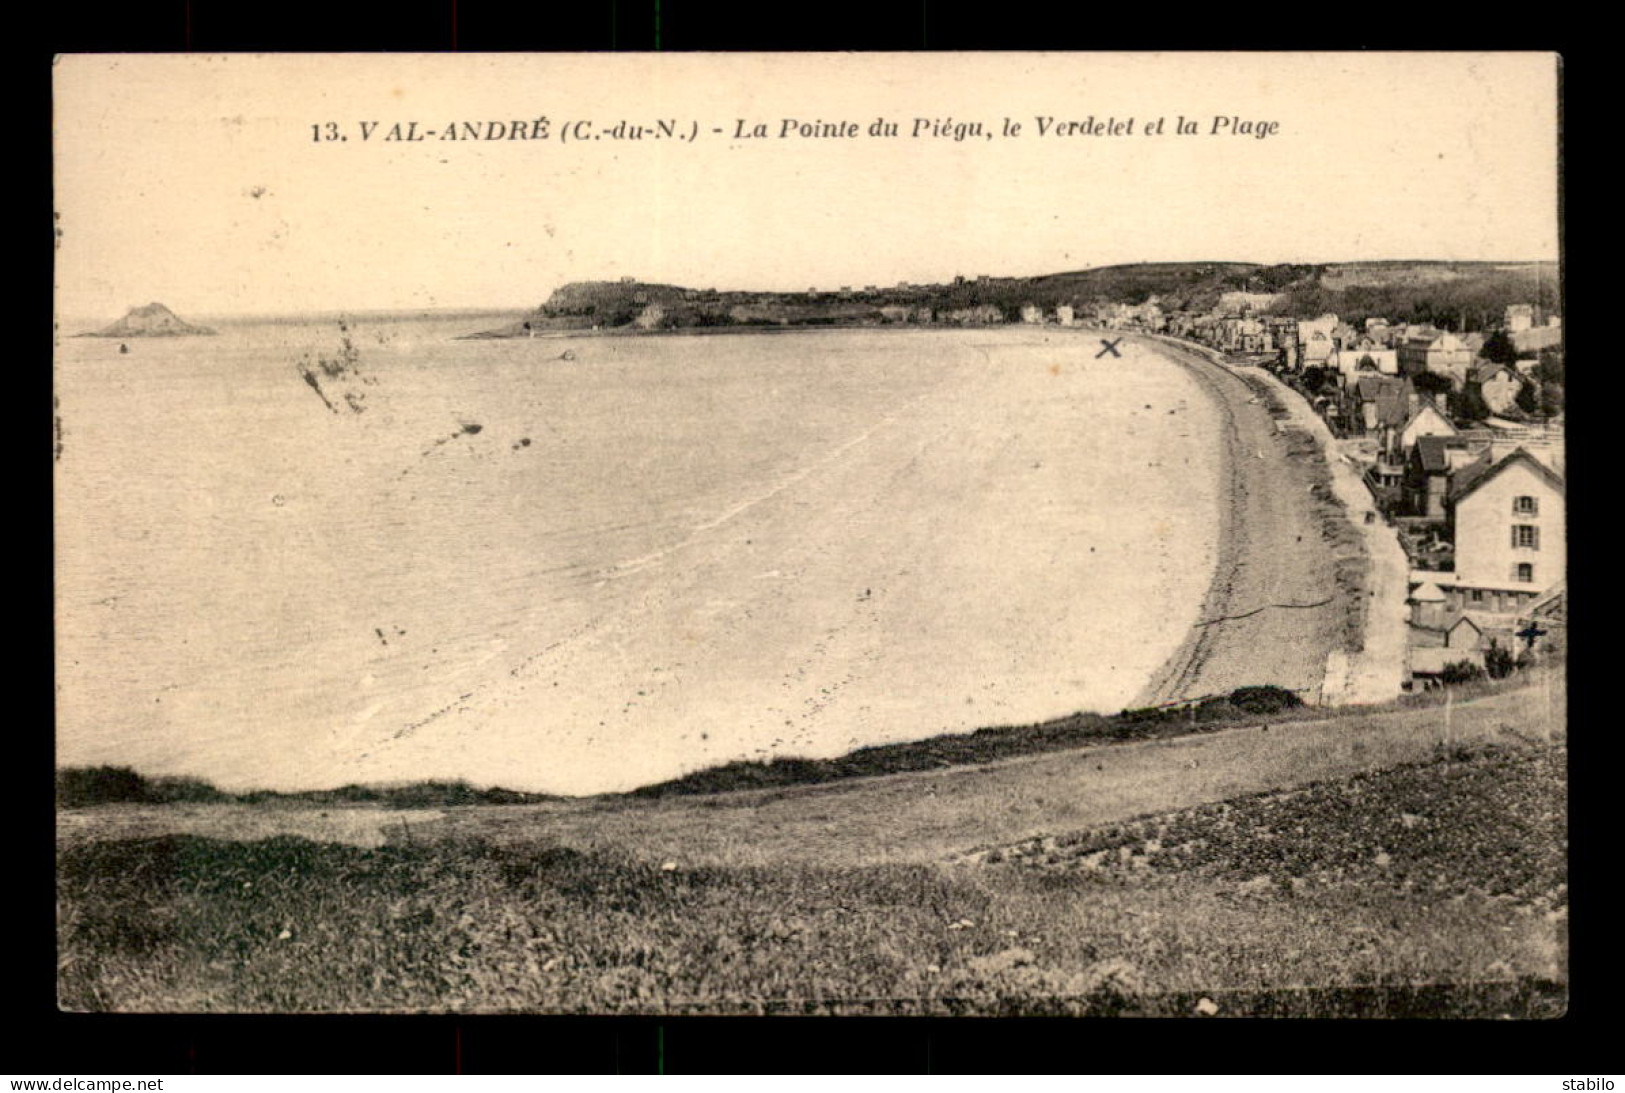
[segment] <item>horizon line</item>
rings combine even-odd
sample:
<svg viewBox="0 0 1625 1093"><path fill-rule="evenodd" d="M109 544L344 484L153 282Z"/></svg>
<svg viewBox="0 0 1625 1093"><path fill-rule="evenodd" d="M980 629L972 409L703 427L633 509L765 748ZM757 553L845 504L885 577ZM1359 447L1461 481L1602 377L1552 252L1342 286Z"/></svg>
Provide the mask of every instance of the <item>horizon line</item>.
<svg viewBox="0 0 1625 1093"><path fill-rule="evenodd" d="M1396 264L1562 266L1560 258L1367 258L1265 262L1232 258L1123 261L1055 270L1039 273L991 274L953 274L947 280L876 283L875 291L892 290L905 283L914 288L956 287L952 278L963 276L969 282L979 276L994 281L1032 280L1125 267L1144 266L1205 266L1238 265L1268 268L1287 266L1346 266ZM299 316L391 315L409 312L441 314L484 314L534 311L540 305L530 303L465 305L409 304L350 306L325 306L320 308L216 311L199 309L190 313L199 319L270 319ZM805 293L807 288L710 287L698 290L723 293ZM592 283L620 283L625 275L560 281L557 285ZM93 317L87 312L72 314L56 311L54 321L60 325L64 319L88 320ZM664 284L681 288L697 288L677 281L634 279L635 284ZM149 300L146 304L129 304L123 312L157 302L173 309L166 301ZM840 292L843 286L817 289L821 292ZM850 291L869 291L846 286Z"/></svg>

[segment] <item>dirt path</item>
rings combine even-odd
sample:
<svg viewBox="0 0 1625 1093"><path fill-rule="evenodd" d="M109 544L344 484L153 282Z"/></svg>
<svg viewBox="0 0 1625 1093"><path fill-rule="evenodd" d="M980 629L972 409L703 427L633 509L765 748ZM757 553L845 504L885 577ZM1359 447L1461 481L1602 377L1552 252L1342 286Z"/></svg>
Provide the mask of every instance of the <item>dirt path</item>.
<svg viewBox="0 0 1625 1093"><path fill-rule="evenodd" d="M1318 703L1328 655L1337 644L1340 619L1334 577L1311 503L1306 469L1287 455L1273 419L1246 383L1192 349L1166 339L1142 339L1185 368L1210 393L1220 410L1224 485L1219 557L1202 615L1189 637L1142 694L1140 705L1152 705L1254 685L1273 684L1297 691L1309 703Z"/></svg>
<svg viewBox="0 0 1625 1093"><path fill-rule="evenodd" d="M948 861L971 851L1354 773L1427 758L1438 745L1492 741L1511 744L1564 735L1567 692L1560 672L1526 686L1453 705L1347 713L1322 721L1244 727L1194 736L1028 756L981 766L856 780L829 785L646 801L606 798L520 806L485 806L416 814L359 809L342 818L334 810L246 809L242 806L112 807L59 814L58 846L85 839L112 839L180 832L238 840L283 833L369 844L379 829L392 841L468 837L515 843L608 848L644 859L745 866L800 861L825 864ZM437 820L405 826L408 817ZM341 826L363 837L349 840Z"/></svg>

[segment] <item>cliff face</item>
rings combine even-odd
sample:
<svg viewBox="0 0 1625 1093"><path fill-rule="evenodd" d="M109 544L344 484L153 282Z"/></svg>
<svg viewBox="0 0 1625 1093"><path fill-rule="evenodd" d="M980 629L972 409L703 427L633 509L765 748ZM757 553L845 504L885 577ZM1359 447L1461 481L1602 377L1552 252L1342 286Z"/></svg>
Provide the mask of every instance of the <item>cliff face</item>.
<svg viewBox="0 0 1625 1093"><path fill-rule="evenodd" d="M721 292L634 281L615 282L575 282L559 287L538 309L517 323L495 330L466 336L476 338L524 337L549 332L592 329L607 330L621 328L648 330L742 326L788 326L829 324L880 323L884 319L875 304L833 298L814 302L795 294L752 292Z"/></svg>
<svg viewBox="0 0 1625 1093"><path fill-rule="evenodd" d="M209 335L216 333L208 328L189 324L182 320L163 304L154 302L144 306L132 308L124 317L102 330L89 332L87 336L124 338L137 337Z"/></svg>
<svg viewBox="0 0 1625 1093"><path fill-rule="evenodd" d="M538 310L540 314L553 317L585 315L611 319L625 315L627 322L649 304L668 304L682 301L685 290L676 286L623 281L619 282L575 282L564 285L554 291L546 302Z"/></svg>

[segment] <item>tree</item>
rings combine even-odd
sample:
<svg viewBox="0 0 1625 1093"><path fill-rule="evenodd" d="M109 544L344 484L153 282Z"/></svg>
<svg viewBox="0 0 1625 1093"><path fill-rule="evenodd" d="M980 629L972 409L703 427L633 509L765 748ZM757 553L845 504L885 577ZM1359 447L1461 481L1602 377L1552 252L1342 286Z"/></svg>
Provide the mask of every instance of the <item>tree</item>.
<svg viewBox="0 0 1625 1093"><path fill-rule="evenodd" d="M149 787L146 779L128 767L104 766L90 768L66 768L56 771L56 794L58 806L66 808L75 808L115 802L143 802L147 800Z"/></svg>
<svg viewBox="0 0 1625 1093"><path fill-rule="evenodd" d="M1484 399L1479 386L1469 384L1456 399L1456 413L1461 418L1470 421L1482 421L1492 416L1492 411Z"/></svg>
<svg viewBox="0 0 1625 1093"><path fill-rule="evenodd" d="M1541 384L1540 401L1540 413L1545 417L1549 418L1561 415L1564 411L1564 388L1561 383L1545 382Z"/></svg>
<svg viewBox="0 0 1625 1093"><path fill-rule="evenodd" d="M1543 384L1554 383L1560 385L1565 383L1564 353L1561 349L1549 348L1540 351L1538 364L1535 369L1535 376Z"/></svg>
<svg viewBox="0 0 1625 1093"><path fill-rule="evenodd" d="M1303 700L1293 691L1274 685L1256 685L1240 687L1228 695L1230 705L1249 714L1265 714L1302 706Z"/></svg>
<svg viewBox="0 0 1625 1093"><path fill-rule="evenodd" d="M1511 338L1505 330L1496 330L1485 342L1479 354L1483 359L1499 364L1510 365L1514 364L1518 358L1518 351Z"/></svg>
<svg viewBox="0 0 1625 1093"><path fill-rule="evenodd" d="M1469 660L1464 660L1444 665L1440 673L1440 680L1446 684L1452 684L1469 682L1482 678L1484 674L1483 669L1477 664Z"/></svg>
<svg viewBox="0 0 1625 1093"><path fill-rule="evenodd" d="M1425 371L1416 375L1412 381L1415 389L1419 394L1436 395L1447 394L1454 388L1450 376L1438 373Z"/></svg>
<svg viewBox="0 0 1625 1093"><path fill-rule="evenodd" d="M1525 382L1520 387L1516 396L1516 406L1526 414L1535 414L1539 412L1540 402L1533 383Z"/></svg>
<svg viewBox="0 0 1625 1093"><path fill-rule="evenodd" d="M1303 384L1310 393L1320 392L1327 384L1331 376L1335 374L1332 370L1319 366L1312 366L1303 371Z"/></svg>
<svg viewBox="0 0 1625 1093"><path fill-rule="evenodd" d="M1501 679L1511 674L1515 667L1515 658L1510 649L1500 646L1496 638L1492 638L1484 654L1485 671L1491 679Z"/></svg>

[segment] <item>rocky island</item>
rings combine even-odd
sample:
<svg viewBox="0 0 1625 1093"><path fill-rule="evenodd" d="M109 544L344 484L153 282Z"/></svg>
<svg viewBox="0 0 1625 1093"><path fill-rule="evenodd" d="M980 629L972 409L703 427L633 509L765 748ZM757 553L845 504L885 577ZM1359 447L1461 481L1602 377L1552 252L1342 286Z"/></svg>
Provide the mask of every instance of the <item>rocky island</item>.
<svg viewBox="0 0 1625 1093"><path fill-rule="evenodd" d="M215 330L187 323L161 303L154 302L147 305L132 308L119 320L101 330L85 332L82 336L115 338L214 335Z"/></svg>

